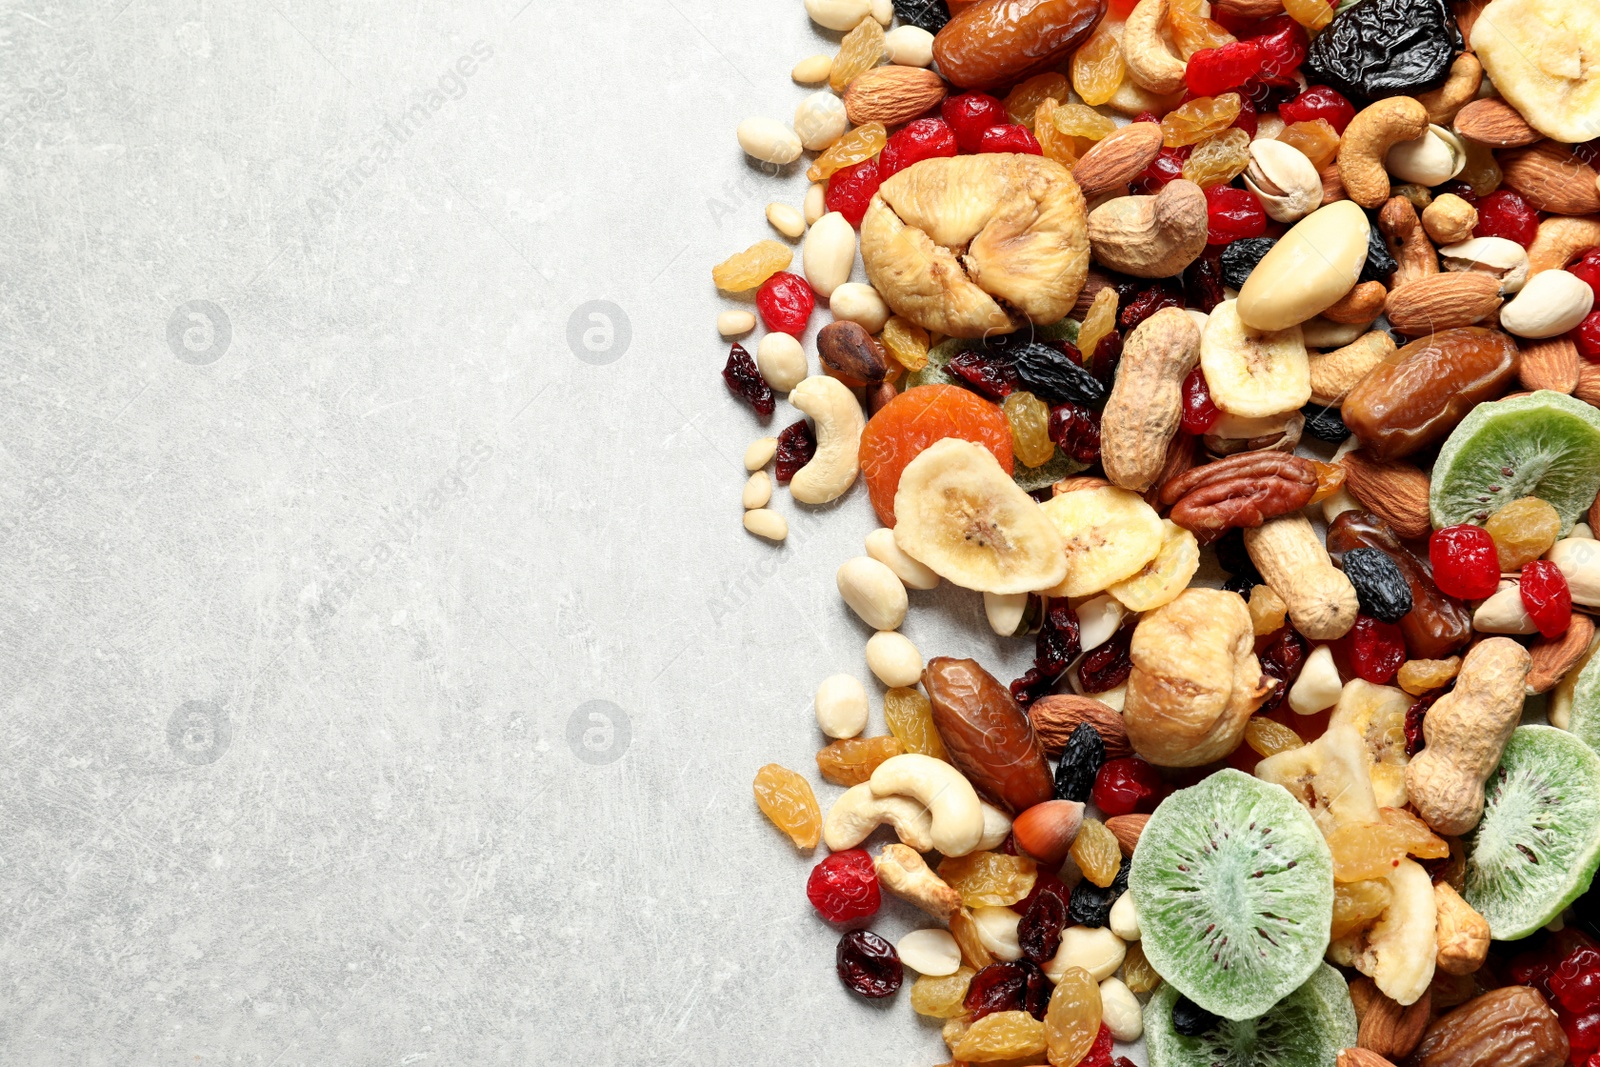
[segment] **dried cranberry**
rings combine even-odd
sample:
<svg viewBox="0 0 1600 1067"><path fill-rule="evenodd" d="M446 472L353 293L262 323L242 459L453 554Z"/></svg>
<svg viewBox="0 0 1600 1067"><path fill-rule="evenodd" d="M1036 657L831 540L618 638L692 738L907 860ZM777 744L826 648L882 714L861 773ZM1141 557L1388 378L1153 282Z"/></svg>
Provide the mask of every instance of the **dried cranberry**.
<svg viewBox="0 0 1600 1067"><path fill-rule="evenodd" d="M1310 651L1309 643L1293 627L1287 626L1277 632L1262 651L1259 657L1261 668L1265 675L1277 679L1278 683L1258 710L1262 714L1268 714L1278 709L1286 698L1288 691L1298 678Z"/></svg>
<svg viewBox="0 0 1600 1067"><path fill-rule="evenodd" d="M1010 684L1009 691L1018 705L1025 710L1034 702L1051 691L1055 683L1055 675L1048 675L1036 668L1031 668Z"/></svg>
<svg viewBox="0 0 1600 1067"><path fill-rule="evenodd" d="M1250 38L1250 42L1258 45L1264 55L1259 77L1265 80L1290 78L1305 60L1309 46L1309 39L1304 28L1286 13L1265 20L1258 25L1258 34Z"/></svg>
<svg viewBox="0 0 1600 1067"><path fill-rule="evenodd" d="M761 374L749 353L741 344L733 343L722 374L725 384L733 394L751 405L754 410L763 417L770 416L775 409L775 398L772 390Z"/></svg>
<svg viewBox="0 0 1600 1067"><path fill-rule="evenodd" d="M1158 193L1167 184L1182 177L1182 170L1184 163L1193 152L1192 145L1179 147L1164 147L1135 183L1136 187L1134 191L1147 195Z"/></svg>
<svg viewBox="0 0 1600 1067"><path fill-rule="evenodd" d="M1530 247L1537 234L1539 221L1538 212L1514 191L1502 189L1488 195L1477 204L1478 223L1473 232L1475 237L1501 237L1515 241L1525 248Z"/></svg>
<svg viewBox="0 0 1600 1067"><path fill-rule="evenodd" d="M1251 138L1255 137L1259 127L1259 113L1256 106L1249 97L1245 96L1241 101L1240 111L1231 127L1240 129L1247 133Z"/></svg>
<svg viewBox="0 0 1600 1067"><path fill-rule="evenodd" d="M1427 712L1432 705L1446 690L1441 689L1423 695L1409 706L1404 723L1407 758L1413 757L1426 747L1423 726Z"/></svg>
<svg viewBox="0 0 1600 1067"><path fill-rule="evenodd" d="M1597 302L1600 302L1600 247L1591 247L1580 252L1574 261L1566 270L1583 280L1595 293Z"/></svg>
<svg viewBox="0 0 1600 1067"><path fill-rule="evenodd" d="M1114 386L1116 372L1119 365L1123 346L1123 334L1116 330L1112 330L1099 341L1094 352L1089 366L1092 374L1109 390Z"/></svg>
<svg viewBox="0 0 1600 1067"><path fill-rule="evenodd" d="M771 276L758 290L756 301L763 320L768 330L798 336L805 330L815 303L814 291L805 279L793 273L781 271Z"/></svg>
<svg viewBox="0 0 1600 1067"><path fill-rule="evenodd" d="M1070 890L1056 875L1047 869L1040 869L1033 887L1026 896L1011 907L1022 914L1026 914L1041 894L1052 891L1065 899L1070 898ZM1013 842L1013 838L1008 836L1008 842ZM1014 850L1011 854L1016 854Z"/></svg>
<svg viewBox="0 0 1600 1067"><path fill-rule="evenodd" d="M1582 964L1570 959L1562 963L1550 980L1551 989L1562 1006L1572 1013L1579 1014L1600 1009L1600 967L1592 961Z"/></svg>
<svg viewBox="0 0 1600 1067"><path fill-rule="evenodd" d="M1563 574L1553 561L1540 559L1526 564L1520 574L1520 596L1525 609L1545 638L1554 639L1565 633L1569 626L1572 614L1572 599L1568 584Z"/></svg>
<svg viewBox="0 0 1600 1067"><path fill-rule="evenodd" d="M1018 389L1018 377L1014 366L1009 362L995 357L977 349L970 349L961 352L950 359L945 368L948 373L958 378L988 399L1000 401Z"/></svg>
<svg viewBox="0 0 1600 1067"><path fill-rule="evenodd" d="M903 966L893 945L877 934L864 930L847 932L840 940L836 952L836 971L843 983L854 992L868 999L879 999L891 996L902 986L904 973Z"/></svg>
<svg viewBox="0 0 1600 1067"><path fill-rule="evenodd" d="M1087 654L1079 668L1079 682L1084 693L1091 694L1106 692L1116 688L1126 682L1132 671L1130 651L1133 628L1130 624L1121 628L1107 641Z"/></svg>
<svg viewBox="0 0 1600 1067"><path fill-rule="evenodd" d="M1320 85L1310 87L1291 100L1281 105L1279 109L1280 116L1286 124L1314 121L1319 118L1325 120L1341 135L1356 113L1356 109L1350 101L1331 87Z"/></svg>
<svg viewBox="0 0 1600 1067"><path fill-rule="evenodd" d="M1110 817L1135 813L1144 805L1146 812L1153 810L1155 802L1163 791L1163 781L1153 766L1138 757L1127 757L1107 761L1097 774L1092 793L1094 804Z"/></svg>
<svg viewBox="0 0 1600 1067"><path fill-rule="evenodd" d="M1267 57L1262 45L1255 40L1236 41L1218 48L1202 49L1194 53L1187 62L1184 78L1190 92L1200 97L1213 97L1242 85L1261 70Z"/></svg>
<svg viewBox="0 0 1600 1067"><path fill-rule="evenodd" d="M853 227L859 227L866 211L882 180L877 161L872 158L836 171L829 179L825 194L826 207L831 212L839 212Z"/></svg>
<svg viewBox="0 0 1600 1067"><path fill-rule="evenodd" d="M1589 362L1600 362L1600 311L1592 312L1567 335L1577 349L1580 356Z"/></svg>
<svg viewBox="0 0 1600 1067"><path fill-rule="evenodd" d="M983 153L1014 153L1042 155L1042 148L1032 132L1022 125L1005 124L993 126L983 132L980 139L978 152Z"/></svg>
<svg viewBox="0 0 1600 1067"><path fill-rule="evenodd" d="M832 922L843 922L874 915L882 902L878 880L872 857L865 849L855 848L830 854L815 866L807 882L807 897L822 916Z"/></svg>
<svg viewBox="0 0 1600 1067"><path fill-rule="evenodd" d="M1171 307L1183 308L1184 304L1182 291L1174 281L1167 280L1161 283L1146 286L1138 290L1131 300L1125 300L1118 318L1118 323L1124 332L1130 332L1156 312Z"/></svg>
<svg viewBox="0 0 1600 1067"><path fill-rule="evenodd" d="M963 1005L971 1014L974 1022L988 1015L1005 1011L1026 1011L1041 1019L1048 1004L1050 988L1047 978L1037 965L1027 960L994 963L981 969L972 978Z"/></svg>
<svg viewBox="0 0 1600 1067"><path fill-rule="evenodd" d="M1182 384L1182 418L1180 426L1183 432L1198 435L1208 432L1221 417L1222 413L1210 396L1208 384L1200 367L1196 366L1185 378Z"/></svg>
<svg viewBox="0 0 1600 1067"><path fill-rule="evenodd" d="M913 121L890 136L877 158L879 177L884 180L903 169L928 158L951 157L958 154L956 135L950 126L943 119L929 117Z"/></svg>
<svg viewBox="0 0 1600 1067"><path fill-rule="evenodd" d="M1579 1016L1561 1015L1560 1018L1563 1029L1567 1035L1573 1057L1590 1055L1592 1061L1595 1050L1600 1048L1600 1011L1595 1011Z"/></svg>
<svg viewBox="0 0 1600 1067"><path fill-rule="evenodd" d="M1107 1026L1102 1023L1089 1050L1080 1062L1078 1067L1112 1067L1113 1035Z"/></svg>
<svg viewBox="0 0 1600 1067"><path fill-rule="evenodd" d="M1106 749L1100 734L1091 723L1084 722L1076 727L1064 747L1055 774L1054 799L1088 802L1100 767L1106 762Z"/></svg>
<svg viewBox="0 0 1600 1067"><path fill-rule="evenodd" d="M1386 685L1392 680L1401 664L1405 662L1406 652L1402 633L1397 625L1380 622L1369 616L1359 614L1348 638L1352 662L1356 674L1364 680L1376 685Z"/></svg>
<svg viewBox="0 0 1600 1067"><path fill-rule="evenodd" d="M1186 304L1208 314L1225 299L1223 275L1219 251L1212 249L1193 261L1183 274Z"/></svg>
<svg viewBox="0 0 1600 1067"><path fill-rule="evenodd" d="M1429 557L1435 582L1446 595L1468 600L1488 598L1498 587L1500 572L1497 549L1491 536L1484 528L1469 524L1460 524L1435 531L1429 538Z"/></svg>
<svg viewBox="0 0 1600 1067"><path fill-rule="evenodd" d="M1208 243L1214 245L1226 244L1239 239L1262 236L1266 228L1266 214L1259 199L1250 191L1225 185L1214 185L1205 190L1208 203Z"/></svg>
<svg viewBox="0 0 1600 1067"><path fill-rule="evenodd" d="M1062 451L1081 463L1090 464L1099 461L1101 444L1100 429L1101 417L1099 413L1083 405L1064 403L1051 407L1048 434L1051 441L1060 447Z"/></svg>
<svg viewBox="0 0 1600 1067"><path fill-rule="evenodd" d="M1041 966L1053 959L1059 949L1061 933L1067 922L1067 894L1064 887L1059 890L1048 890L1035 895L1033 901L1023 913L1017 930L1020 949L1027 959Z"/></svg>
<svg viewBox="0 0 1600 1067"><path fill-rule="evenodd" d="M978 91L945 98L941 106L941 116L954 133L959 150L970 153L980 151L980 143L984 132L992 126L1008 124L1010 120L1004 104L993 96Z"/></svg>
<svg viewBox="0 0 1600 1067"><path fill-rule="evenodd" d="M812 460L815 454L817 443L810 425L805 418L783 429L779 436L775 458L775 473L779 484L787 484L798 471Z"/></svg>
<svg viewBox="0 0 1600 1067"><path fill-rule="evenodd" d="M1051 601L1036 639L1035 666L1044 672L1058 675L1065 671L1080 651L1080 632L1079 621L1075 611L1066 599L1056 599Z"/></svg>

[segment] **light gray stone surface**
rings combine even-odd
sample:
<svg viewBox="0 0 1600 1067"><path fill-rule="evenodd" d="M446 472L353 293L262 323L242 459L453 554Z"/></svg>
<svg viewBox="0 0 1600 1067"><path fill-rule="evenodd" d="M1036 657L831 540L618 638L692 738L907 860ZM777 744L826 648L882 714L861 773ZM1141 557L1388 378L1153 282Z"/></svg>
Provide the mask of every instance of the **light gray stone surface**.
<svg viewBox="0 0 1600 1067"><path fill-rule="evenodd" d="M0 1059L9 1064L278 1065L445 1063L935 1064L948 1054L906 1000L871 1006L845 993L832 972L835 938L803 900L809 863L758 816L749 791L754 769L773 759L815 773L811 690L829 672L864 670L865 630L838 601L832 573L874 525L863 490L809 515L778 494L794 536L775 549L739 528L743 447L797 417L785 404L765 427L723 390L712 263L770 232L761 211L770 198L801 202L804 163L770 178L738 153L733 127L751 113L786 118L806 91L787 78L793 62L834 42L809 26L798 0L416 3L27 0L0 9L0 340L4 361L0 437L0 753ZM1004 674L1027 657L988 634L976 595L916 594L906 631L927 653L979 654ZM894 903L877 927L897 937L917 916Z"/></svg>

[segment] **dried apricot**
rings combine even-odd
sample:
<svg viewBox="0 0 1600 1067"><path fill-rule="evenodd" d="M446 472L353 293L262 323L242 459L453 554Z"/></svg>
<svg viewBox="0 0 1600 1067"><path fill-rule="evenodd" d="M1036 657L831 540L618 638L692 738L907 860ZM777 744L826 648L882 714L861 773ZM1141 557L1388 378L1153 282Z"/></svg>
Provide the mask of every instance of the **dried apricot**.
<svg viewBox="0 0 1600 1067"><path fill-rule="evenodd" d="M1033 129L1035 116L1039 104L1048 97L1064 103L1069 97L1069 86L1066 76L1055 72L1047 72L1030 78L1016 86L1002 101L1012 122Z"/></svg>
<svg viewBox="0 0 1600 1067"><path fill-rule="evenodd" d="M812 849L819 840L822 820L820 810L811 786L801 775L777 764L768 764L758 770L754 782L754 792L757 803L762 812L801 849Z"/></svg>
<svg viewBox="0 0 1600 1067"><path fill-rule="evenodd" d="M1291 728L1268 718L1258 717L1251 718L1245 729L1245 740L1249 747L1264 758L1278 753L1301 747L1305 744L1304 740Z"/></svg>
<svg viewBox="0 0 1600 1067"><path fill-rule="evenodd" d="M887 142L887 130L881 122L870 122L857 127L844 135L815 160L807 172L808 179L814 182L820 182L832 176L836 171L860 163L877 155Z"/></svg>
<svg viewBox="0 0 1600 1067"><path fill-rule="evenodd" d="M829 744L818 752L816 758L819 770L825 779L835 784L848 787L865 783L881 763L906 751L897 737L882 737L840 739Z"/></svg>
<svg viewBox="0 0 1600 1067"><path fill-rule="evenodd" d="M1485 528L1495 542L1501 571L1517 571L1546 552L1560 535L1561 519L1555 508L1550 503L1532 496L1513 500L1496 510L1487 520Z"/></svg>
<svg viewBox="0 0 1600 1067"><path fill-rule="evenodd" d="M934 723L931 702L919 689L898 687L889 689L884 696L884 709L888 727L908 752L921 754L948 761L948 756L941 738Z"/></svg>
<svg viewBox="0 0 1600 1067"><path fill-rule="evenodd" d="M1184 178L1204 188L1229 182L1245 171L1250 161L1250 136L1242 129L1230 128L1200 143L1183 165L1182 172Z"/></svg>
<svg viewBox="0 0 1600 1067"><path fill-rule="evenodd" d="M1091 37L1073 56L1071 70L1073 87L1086 105L1099 106L1110 100L1121 85L1125 76L1125 65L1120 44L1107 26L1102 24Z"/></svg>
<svg viewBox="0 0 1600 1067"><path fill-rule="evenodd" d="M941 977L921 976L912 984L911 1003L914 1011L924 1016L942 1019L953 1019L965 1014L963 1003L975 972L973 968L963 965L953 974Z"/></svg>
<svg viewBox="0 0 1600 1067"><path fill-rule="evenodd" d="M1114 834L1101 821L1091 818L1085 818L1068 851L1089 881L1102 888L1109 888L1115 880L1122 861L1120 846Z"/></svg>
<svg viewBox="0 0 1600 1067"><path fill-rule="evenodd" d="M1318 118L1310 121L1301 121L1290 124L1279 133L1276 139L1301 151L1319 169L1333 159L1340 144L1340 135L1326 119Z"/></svg>
<svg viewBox="0 0 1600 1067"><path fill-rule="evenodd" d="M789 247L775 240L762 240L743 251L735 254L713 268L713 281L719 289L731 292L740 292L757 288L775 274L786 269L792 261L793 253Z"/></svg>
<svg viewBox="0 0 1600 1067"><path fill-rule="evenodd" d="M1008 906L1021 900L1031 891L1037 879L1037 864L1030 858L981 850L959 858L945 858L938 866L938 875L960 894L964 904L970 907Z"/></svg>
<svg viewBox="0 0 1600 1067"><path fill-rule="evenodd" d="M829 86L836 92L842 93L854 77L877 65L886 54L885 34L881 24L869 16L865 18L841 40L840 50L833 62L829 77Z"/></svg>
<svg viewBox="0 0 1600 1067"><path fill-rule="evenodd" d="M952 436L984 445L1009 474L1014 468L1011 426L999 407L954 384L913 387L891 400L868 421L860 442L860 464L873 508L885 527L895 526L894 499L903 469L921 452L936 441Z"/></svg>
<svg viewBox="0 0 1600 1067"><path fill-rule="evenodd" d="M1242 100L1238 93L1228 92L1215 97L1200 97L1184 103L1161 119L1165 145L1170 148L1196 144L1219 133L1232 125L1242 109Z"/></svg>

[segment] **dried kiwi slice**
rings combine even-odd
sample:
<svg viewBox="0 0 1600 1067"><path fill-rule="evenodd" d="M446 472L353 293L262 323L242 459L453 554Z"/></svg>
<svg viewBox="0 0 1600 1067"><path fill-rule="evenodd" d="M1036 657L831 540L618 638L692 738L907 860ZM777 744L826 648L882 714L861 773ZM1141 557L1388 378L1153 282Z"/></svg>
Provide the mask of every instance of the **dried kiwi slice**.
<svg viewBox="0 0 1600 1067"><path fill-rule="evenodd" d="M1179 992L1168 982L1155 993L1144 1011L1144 1028L1150 1067L1334 1067L1339 1051L1357 1044L1357 1020L1346 982L1336 969L1321 963L1303 985L1256 1018L1239 1021L1223 1021L1201 1036L1187 1037L1178 1034L1172 1024L1172 1010Z"/></svg>
<svg viewBox="0 0 1600 1067"><path fill-rule="evenodd" d="M1284 787L1226 768L1162 801L1140 836L1129 882L1143 931L1143 950L1158 974L1196 1004L1227 1019L1242 1020L1259 1016L1303 984L1318 967L1329 943L1333 898L1332 858L1314 820Z"/></svg>
<svg viewBox="0 0 1600 1067"><path fill-rule="evenodd" d="M1467 842L1464 897L1488 922L1496 940L1518 939L1537 931L1588 890L1600 860L1600 756L1569 732L1548 726L1530 725L1514 730L1498 768L1487 783L1484 816Z"/></svg>
<svg viewBox="0 0 1600 1067"><path fill-rule="evenodd" d="M1481 524L1503 504L1528 495L1540 498L1554 506L1561 519L1561 534L1564 538L1600 492L1600 412L1578 399L1543 389L1529 395L1478 405L1451 433L1432 468L1430 496L1431 520L1436 529L1461 523Z"/></svg>
<svg viewBox="0 0 1600 1067"><path fill-rule="evenodd" d="M1572 689L1572 695L1567 721L1563 723L1557 722L1552 711L1552 725L1561 725L1600 754L1600 657L1594 656L1592 649L1580 669Z"/></svg>

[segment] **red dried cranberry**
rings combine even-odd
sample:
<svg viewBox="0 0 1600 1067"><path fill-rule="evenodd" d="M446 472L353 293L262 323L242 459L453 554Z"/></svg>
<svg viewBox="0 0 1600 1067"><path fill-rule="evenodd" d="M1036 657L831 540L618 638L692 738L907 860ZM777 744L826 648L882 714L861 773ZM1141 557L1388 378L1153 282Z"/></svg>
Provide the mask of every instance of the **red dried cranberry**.
<svg viewBox="0 0 1600 1067"><path fill-rule="evenodd" d="M1190 264L1183 274L1186 305L1209 314L1225 297L1219 249L1211 249Z"/></svg>
<svg viewBox="0 0 1600 1067"><path fill-rule="evenodd" d="M1280 116L1286 124L1314 121L1319 118L1325 120L1341 135L1356 113L1355 106L1340 93L1328 86L1314 85L1279 107Z"/></svg>
<svg viewBox="0 0 1600 1067"><path fill-rule="evenodd" d="M1581 357L1592 362L1600 362L1600 310L1589 314L1568 336L1573 342Z"/></svg>
<svg viewBox="0 0 1600 1067"><path fill-rule="evenodd" d="M1537 211L1515 192L1503 189L1487 195L1478 204L1479 221L1473 232L1476 237L1500 237L1515 241L1525 248L1530 247L1537 234L1539 220Z"/></svg>
<svg viewBox="0 0 1600 1067"><path fill-rule="evenodd" d="M1200 367L1196 366L1185 378L1182 385L1182 420L1179 426L1183 432L1198 435L1208 432L1221 417L1222 413L1210 396L1208 384Z"/></svg>
<svg viewBox="0 0 1600 1067"><path fill-rule="evenodd" d="M1163 781L1153 766L1136 756L1109 760L1099 769L1091 794L1095 805L1110 817L1138 812L1143 803L1147 812L1153 810L1154 802L1163 790Z"/></svg>
<svg viewBox="0 0 1600 1067"><path fill-rule="evenodd" d="M779 436L775 460L775 473L779 484L787 484L798 471L814 458L817 444L814 434L807 420L802 419L782 430Z"/></svg>
<svg viewBox="0 0 1600 1067"><path fill-rule="evenodd" d="M1050 692L1054 684L1054 676L1047 676L1037 668L1031 668L1011 683L1008 690L1017 704L1024 710L1028 709L1032 703Z"/></svg>
<svg viewBox="0 0 1600 1067"><path fill-rule="evenodd" d="M1088 368L1096 379L1106 386L1108 393L1114 384L1116 372L1119 365L1123 346L1123 337L1120 331L1112 330L1099 341Z"/></svg>
<svg viewBox="0 0 1600 1067"><path fill-rule="evenodd" d="M1215 185L1204 190L1208 201L1209 245L1224 245L1236 240L1261 236L1266 230L1266 215L1259 199L1250 191L1225 185Z"/></svg>
<svg viewBox="0 0 1600 1067"><path fill-rule="evenodd" d="M948 361L945 370L968 385L975 391L989 399L999 401L1016 391L1019 383L1016 370L1010 363L996 358L979 349L971 349L959 353Z"/></svg>
<svg viewBox="0 0 1600 1067"><path fill-rule="evenodd" d="M1079 1063L1079 1067L1112 1067L1113 1037L1110 1030L1102 1023L1095 1039L1089 1051Z"/></svg>
<svg viewBox="0 0 1600 1067"><path fill-rule="evenodd" d="M1266 53L1261 44L1254 40L1232 42L1218 48L1202 49L1194 53L1188 61L1184 76L1189 91L1199 97L1212 97L1241 86L1250 78L1260 72L1266 59Z"/></svg>
<svg viewBox="0 0 1600 1067"><path fill-rule="evenodd" d="M1298 678L1310 651L1309 643L1292 626L1286 626L1276 633L1263 649L1259 657L1261 668L1265 675L1277 679L1278 683L1257 711L1262 714L1268 714L1278 709L1284 701L1289 690Z"/></svg>
<svg viewBox="0 0 1600 1067"><path fill-rule="evenodd" d="M1404 723L1407 758L1413 757L1426 747L1426 742L1423 727L1427 712L1432 705L1446 690L1440 689L1425 694L1409 706Z"/></svg>
<svg viewBox="0 0 1600 1067"><path fill-rule="evenodd" d="M1264 80L1290 78L1306 58L1309 47L1309 39L1304 28L1285 13L1265 20L1258 25L1259 32L1249 40L1261 48L1263 59L1259 76Z"/></svg>
<svg viewBox="0 0 1600 1067"><path fill-rule="evenodd" d="M1193 152L1192 145L1179 147L1163 147L1135 184L1135 191L1147 195L1158 193L1167 184L1182 177L1183 164Z"/></svg>
<svg viewBox="0 0 1600 1067"><path fill-rule="evenodd" d="M1170 280L1135 289L1131 298L1125 297L1117 322L1123 331L1130 332L1158 311L1171 307L1183 308L1182 290Z"/></svg>
<svg viewBox="0 0 1600 1067"><path fill-rule="evenodd" d="M1062 929L1066 926L1068 893L1063 886L1060 890L1048 890L1035 895L1031 904L1023 912L1017 930L1019 945L1025 958L1041 966L1053 959L1059 948Z"/></svg>
<svg viewBox="0 0 1600 1067"><path fill-rule="evenodd" d="M982 153L1016 153L1042 155L1042 148L1032 132L1022 125L1005 124L993 126L983 132L981 136L978 151Z"/></svg>
<svg viewBox="0 0 1600 1067"><path fill-rule="evenodd" d="M1033 887L1026 896L1011 907L1020 913L1026 914L1038 897L1045 892L1054 892L1066 900L1070 899L1070 890L1057 876L1046 869L1040 869ZM1014 839L1008 836L1008 843ZM1014 849L1011 854L1017 854Z"/></svg>
<svg viewBox="0 0 1600 1067"><path fill-rule="evenodd" d="M842 982L855 993L870 999L879 999L894 995L902 985L904 973L903 966L893 945L877 934L864 930L847 932L841 939L836 950L836 971Z"/></svg>
<svg viewBox="0 0 1600 1067"><path fill-rule="evenodd" d="M768 330L797 336L804 332L815 303L814 291L805 279L793 273L781 271L771 276L758 290L756 301L763 320Z"/></svg>
<svg viewBox="0 0 1600 1067"><path fill-rule="evenodd" d="M1132 671L1130 651L1133 628L1130 624L1121 628L1107 641L1087 654L1079 668L1079 682L1083 692L1089 694L1106 692L1116 688L1126 682Z"/></svg>
<svg viewBox="0 0 1600 1067"><path fill-rule="evenodd" d="M1493 594L1498 587L1500 572L1497 549L1487 530L1471 524L1460 524L1435 531L1429 538L1429 556L1435 582L1444 594L1462 599L1483 599Z"/></svg>
<svg viewBox="0 0 1600 1067"><path fill-rule="evenodd" d="M723 379L733 394L751 405L754 410L763 417L770 416L775 409L775 400L773 392L760 373L752 358L742 345L734 342L722 373Z"/></svg>
<svg viewBox="0 0 1600 1067"><path fill-rule="evenodd" d="M872 158L836 171L829 179L825 194L826 207L831 212L839 212L853 227L859 227L872 198L877 191L882 181L877 161Z"/></svg>
<svg viewBox="0 0 1600 1067"><path fill-rule="evenodd" d="M925 159L940 157L952 157L958 154L956 135L950 126L943 119L929 117L913 121L889 137L877 159L879 178L884 180L901 170Z"/></svg>
<svg viewBox="0 0 1600 1067"><path fill-rule="evenodd" d="M1079 618L1066 599L1055 599L1050 602L1037 637L1034 665L1043 672L1058 675L1065 671L1081 650Z"/></svg>
<svg viewBox="0 0 1600 1067"><path fill-rule="evenodd" d="M1100 413L1082 405L1067 402L1051 407L1048 428L1049 439L1078 462L1089 464L1097 462L1100 456Z"/></svg>
<svg viewBox="0 0 1600 1067"><path fill-rule="evenodd" d="M978 971L971 980L963 1005L971 1014L974 1022L988 1015L1005 1011L1027 1011L1042 1019L1049 997L1049 982L1038 966L1026 960L991 964Z"/></svg>
<svg viewBox="0 0 1600 1067"><path fill-rule="evenodd" d="M1348 638L1354 672L1364 680L1376 685L1386 685L1393 679L1399 667L1407 659L1403 637L1398 625L1385 623L1359 613Z"/></svg>
<svg viewBox="0 0 1600 1067"><path fill-rule="evenodd" d="M1254 138L1258 130L1259 124L1259 114L1255 104L1246 96L1241 102L1241 109L1232 126L1246 132L1250 137Z"/></svg>
<svg viewBox="0 0 1600 1067"><path fill-rule="evenodd" d="M1530 562L1523 567L1520 576L1520 596L1525 609L1543 636L1549 639L1560 637L1569 627L1572 614L1572 601L1569 586L1563 574L1553 561L1540 559Z"/></svg>
<svg viewBox="0 0 1600 1067"><path fill-rule="evenodd" d="M970 153L980 151L980 142L984 132L991 127L1009 123L1009 116L1003 103L987 93L970 92L946 98L941 105L941 115L944 121L953 131L960 151Z"/></svg>
<svg viewBox="0 0 1600 1067"><path fill-rule="evenodd" d="M1565 269L1582 279L1595 293L1597 302L1600 302L1600 247L1591 247L1580 252L1573 263Z"/></svg>
<svg viewBox="0 0 1600 1067"><path fill-rule="evenodd" d="M816 865L808 878L806 894L811 903L824 918L832 922L844 922L873 915L880 908L881 896L877 875L872 858L865 849L856 848L830 854Z"/></svg>

